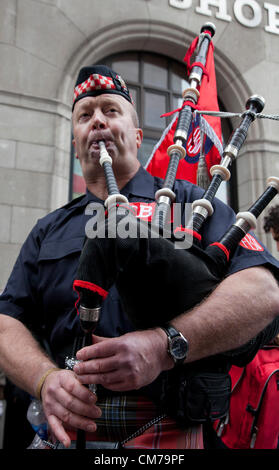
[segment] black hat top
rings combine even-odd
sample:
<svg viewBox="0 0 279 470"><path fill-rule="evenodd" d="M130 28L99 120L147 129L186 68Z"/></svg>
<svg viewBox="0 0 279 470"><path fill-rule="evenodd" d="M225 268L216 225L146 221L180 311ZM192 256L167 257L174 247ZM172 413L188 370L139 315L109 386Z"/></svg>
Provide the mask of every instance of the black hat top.
<svg viewBox="0 0 279 470"><path fill-rule="evenodd" d="M119 94L133 104L133 101L127 86L121 76L115 73L112 69L105 65L95 65L84 67L80 70L74 89L73 109L75 104L78 100L87 96L97 96L104 93Z"/></svg>

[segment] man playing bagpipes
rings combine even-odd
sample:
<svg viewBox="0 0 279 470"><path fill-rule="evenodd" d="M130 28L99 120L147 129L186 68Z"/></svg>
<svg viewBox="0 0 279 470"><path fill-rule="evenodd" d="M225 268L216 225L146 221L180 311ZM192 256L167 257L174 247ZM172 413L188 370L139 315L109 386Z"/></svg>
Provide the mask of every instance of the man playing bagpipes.
<svg viewBox="0 0 279 470"><path fill-rule="evenodd" d="M97 327L92 338L92 344L77 351L76 356L79 361L71 370L65 370L65 356L71 355L74 342L81 333L80 321L76 313L77 294L73 286L85 237L85 227L90 217L84 211L90 202L103 204L108 195L103 169L99 164L101 140L109 154L118 187L132 205L136 203L154 204L155 193L161 186L161 180L153 177L142 168L137 158L137 153L142 141L142 131L138 127L137 116L125 83L116 73L104 66L96 66L81 69L75 88L72 120L73 128L73 143L80 162L87 189L86 194L39 220L24 244L0 300L0 367L16 385L42 400L52 442L58 441L67 448L76 440L76 429L86 431L86 447L93 447L99 442L120 442L128 448L203 448L202 424L193 422L178 423L161 401L163 379L178 368L188 366L192 371L201 360L241 347L250 342L249 356L255 354L258 345L252 340L269 326L269 335L278 331L279 290L276 278L279 273L279 264L261 244L255 240L254 249L239 245L231 262L226 276L210 294L192 309L173 318L166 330L160 327L135 329L123 310L121 300L114 284L103 302ZM235 219L233 211L216 199L213 214L206 223L203 232L203 241L206 246L219 239ZM178 180L174 187L176 202L184 205L202 197L202 190L189 182ZM33 336L47 340L52 356L46 354ZM138 292L138 296L153 297L152 285L145 285L145 291ZM88 389L88 384L97 384L97 394ZM177 349L171 347L172 337L178 338ZM172 408L179 408L181 403L172 403ZM167 296L175 296L177 292L168 292Z"/></svg>

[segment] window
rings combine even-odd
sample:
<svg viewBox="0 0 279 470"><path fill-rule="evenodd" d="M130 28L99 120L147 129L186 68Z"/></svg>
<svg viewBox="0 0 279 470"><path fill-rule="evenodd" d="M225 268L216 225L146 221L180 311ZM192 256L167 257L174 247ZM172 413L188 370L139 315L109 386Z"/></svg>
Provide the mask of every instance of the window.
<svg viewBox="0 0 279 470"><path fill-rule="evenodd" d="M140 126L143 130L144 138L138 157L142 164L145 164L154 146L160 138L162 132L170 121L171 118L160 118L160 115L169 110L177 108L178 104L182 102L182 91L189 86L185 78L186 74L186 70L185 66L173 60L163 56L149 53L136 52L113 56L107 59L106 63L119 73L126 80L134 100L137 110L139 116Z"/></svg>
<svg viewBox="0 0 279 470"><path fill-rule="evenodd" d="M138 155L140 161L144 166L154 147L160 138L163 131L173 117L167 117L160 118L160 115L170 110L177 109L182 103L182 93L189 85L186 79L186 66L170 58L161 55L145 52L128 52L111 56L100 62L109 66L123 77L127 84L134 101L138 114L141 128L143 129L144 139ZM85 187L79 163L72 155L72 167L71 198L77 196L85 191ZM227 185L223 182L221 190L218 196L224 200L230 202L231 197L228 197ZM222 126L227 126L227 120L222 120Z"/></svg>

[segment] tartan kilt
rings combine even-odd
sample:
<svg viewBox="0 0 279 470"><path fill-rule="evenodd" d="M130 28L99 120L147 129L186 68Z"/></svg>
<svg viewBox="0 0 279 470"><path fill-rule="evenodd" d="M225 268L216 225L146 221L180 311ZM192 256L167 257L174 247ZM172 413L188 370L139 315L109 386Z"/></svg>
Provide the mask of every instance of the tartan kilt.
<svg viewBox="0 0 279 470"><path fill-rule="evenodd" d="M93 433L86 433L86 441L93 441L120 442L122 447L134 449L203 449L203 434L202 425L198 425L194 427L183 428L176 423L173 419L165 415L163 410L145 396L131 394L127 395L111 396L98 399L97 404L102 410L102 416L96 420L97 427L97 431ZM162 415L162 419L149 426L148 423ZM69 432L71 439L76 440L76 432ZM137 433L143 427L143 431L138 436Z"/></svg>

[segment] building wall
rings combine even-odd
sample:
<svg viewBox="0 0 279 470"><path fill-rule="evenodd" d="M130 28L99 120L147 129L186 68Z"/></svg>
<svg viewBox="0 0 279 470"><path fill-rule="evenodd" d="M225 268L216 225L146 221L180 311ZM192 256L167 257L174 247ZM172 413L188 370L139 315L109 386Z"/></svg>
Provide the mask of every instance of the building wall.
<svg viewBox="0 0 279 470"><path fill-rule="evenodd" d="M70 166L71 125L71 105L74 82L81 66L96 62L113 53L130 50L143 50L160 53L182 61L187 47L206 21L214 22L217 29L214 40L215 48L215 62L219 94L227 110L239 112L244 109L247 98L256 93L266 97L266 113L277 113L279 108L279 97L276 91L279 56L279 7L270 3L268 8L264 7L267 2L251 0L246 2L223 0L217 1L193 0L81 0L0 0L0 51L1 63L0 86L0 245L1 268L0 273L0 291L4 286L21 245L37 219L68 201ZM278 122L265 120L258 121L254 123L237 163L239 204L241 209L246 208L264 189L267 176L279 173L279 141ZM260 227L258 234L270 249L274 250L270 237L263 234Z"/></svg>

